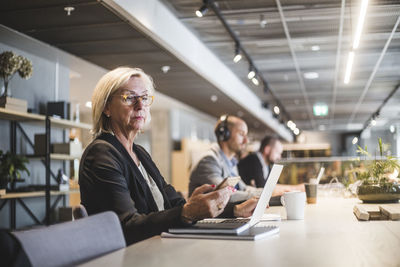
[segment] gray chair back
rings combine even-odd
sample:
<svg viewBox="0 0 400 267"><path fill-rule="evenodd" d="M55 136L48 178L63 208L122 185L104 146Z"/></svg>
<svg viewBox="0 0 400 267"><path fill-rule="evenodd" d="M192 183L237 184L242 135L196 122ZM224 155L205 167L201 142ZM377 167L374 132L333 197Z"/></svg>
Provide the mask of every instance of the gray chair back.
<svg viewBox="0 0 400 267"><path fill-rule="evenodd" d="M46 227L24 231L13 232L14 235L20 242L32 265L41 267L52 266L66 266L75 265L125 247L126 245L121 226L118 217L114 212L109 211L73 221L62 223Z"/></svg>
<svg viewBox="0 0 400 267"><path fill-rule="evenodd" d="M83 218L88 217L88 214L85 207L81 204L78 206L74 206L72 209L73 219L75 220Z"/></svg>

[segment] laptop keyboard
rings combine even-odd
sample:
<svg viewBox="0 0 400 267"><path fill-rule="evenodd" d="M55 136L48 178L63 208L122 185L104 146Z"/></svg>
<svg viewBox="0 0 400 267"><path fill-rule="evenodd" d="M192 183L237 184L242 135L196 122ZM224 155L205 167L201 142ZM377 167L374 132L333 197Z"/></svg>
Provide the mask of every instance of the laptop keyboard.
<svg viewBox="0 0 400 267"><path fill-rule="evenodd" d="M244 224L250 221L250 219L242 218L235 218L233 219L205 219L197 222L197 224L217 224L234 223L240 223Z"/></svg>

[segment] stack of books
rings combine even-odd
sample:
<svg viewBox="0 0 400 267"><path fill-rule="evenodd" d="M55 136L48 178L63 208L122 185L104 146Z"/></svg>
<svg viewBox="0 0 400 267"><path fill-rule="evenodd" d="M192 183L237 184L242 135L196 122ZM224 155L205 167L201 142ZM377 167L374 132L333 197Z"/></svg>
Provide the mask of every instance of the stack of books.
<svg viewBox="0 0 400 267"><path fill-rule="evenodd" d="M27 112L27 101L25 100L9 97L1 97L0 100L0 107L11 110L23 112Z"/></svg>

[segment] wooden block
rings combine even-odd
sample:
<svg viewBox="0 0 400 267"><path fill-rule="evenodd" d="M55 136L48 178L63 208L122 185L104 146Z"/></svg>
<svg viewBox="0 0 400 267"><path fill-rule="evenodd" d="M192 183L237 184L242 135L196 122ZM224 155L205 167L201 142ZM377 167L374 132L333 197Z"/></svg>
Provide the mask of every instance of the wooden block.
<svg viewBox="0 0 400 267"><path fill-rule="evenodd" d="M379 207L382 214L384 214L389 217L390 220L400 220L400 205L382 205Z"/></svg>
<svg viewBox="0 0 400 267"><path fill-rule="evenodd" d="M370 216L369 215L369 220L388 220L389 218L388 216L384 214L379 211L368 211L368 212Z"/></svg>
<svg viewBox="0 0 400 267"><path fill-rule="evenodd" d="M368 212L362 207L359 205L355 205L353 209L353 211L356 216L358 220L368 221L370 216Z"/></svg>

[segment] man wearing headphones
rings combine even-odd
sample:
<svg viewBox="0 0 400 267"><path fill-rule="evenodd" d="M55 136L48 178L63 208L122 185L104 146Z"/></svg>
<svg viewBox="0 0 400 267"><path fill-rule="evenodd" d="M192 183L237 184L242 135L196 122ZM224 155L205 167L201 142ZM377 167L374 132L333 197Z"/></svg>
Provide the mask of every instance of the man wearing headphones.
<svg viewBox="0 0 400 267"><path fill-rule="evenodd" d="M244 150L247 142L248 142L247 135L248 129L246 123L241 119L235 116L223 115L216 124L215 131L218 143L213 145L193 168L190 176L189 191L189 195L191 195L195 188L204 184L212 184L217 185L222 182L225 177L234 176L238 176L236 165L237 165L237 160L235 157L238 153ZM247 186L244 182L240 180L236 187L237 191L231 197L231 202L243 201L260 194L262 190L251 186Z"/></svg>

